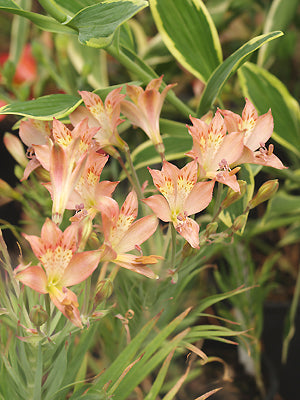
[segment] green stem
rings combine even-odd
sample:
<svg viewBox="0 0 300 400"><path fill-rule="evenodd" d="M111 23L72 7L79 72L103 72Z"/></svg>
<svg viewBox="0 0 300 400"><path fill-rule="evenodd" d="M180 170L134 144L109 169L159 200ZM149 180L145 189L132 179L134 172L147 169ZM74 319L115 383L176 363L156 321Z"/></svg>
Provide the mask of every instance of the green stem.
<svg viewBox="0 0 300 400"><path fill-rule="evenodd" d="M219 182L218 183L217 195L216 197L213 216L212 222L214 222L220 213L222 209L221 208L221 203L223 191L223 184Z"/></svg>
<svg viewBox="0 0 300 400"><path fill-rule="evenodd" d="M129 175L130 179L131 177L130 182L132 183L135 190L137 194L139 200L140 200L144 197L142 191L140 183L135 169L133 164L130 152L128 147L124 149L124 150L127 162L128 162L129 168L132 175L132 176ZM126 174L126 168L124 169L125 165L124 167L122 166Z"/></svg>
<svg viewBox="0 0 300 400"><path fill-rule="evenodd" d="M109 54L115 58L124 66L130 71L136 74L143 82L148 83L153 79L158 77L155 72L151 74L147 72L139 65L127 56L121 49L118 49L113 45L105 49ZM169 90L166 97L171 104L186 117L189 117L189 115L195 115L195 112L179 99L172 90ZM167 86L163 81L162 86L163 87Z"/></svg>
<svg viewBox="0 0 300 400"><path fill-rule="evenodd" d="M52 0L38 0L41 5L49 14L50 15L59 22L62 23L66 22L66 21L68 18L67 14L65 14L59 6Z"/></svg>
<svg viewBox="0 0 300 400"><path fill-rule="evenodd" d="M177 233L174 226L172 222L170 222L171 228L171 233L172 245L171 262L171 267L172 269L175 268L176 250L176 241Z"/></svg>
<svg viewBox="0 0 300 400"><path fill-rule="evenodd" d="M46 294L45 297L45 305L46 311L49 317L46 323L46 335L49 336L50 336L50 332L51 316L50 298L49 294Z"/></svg>

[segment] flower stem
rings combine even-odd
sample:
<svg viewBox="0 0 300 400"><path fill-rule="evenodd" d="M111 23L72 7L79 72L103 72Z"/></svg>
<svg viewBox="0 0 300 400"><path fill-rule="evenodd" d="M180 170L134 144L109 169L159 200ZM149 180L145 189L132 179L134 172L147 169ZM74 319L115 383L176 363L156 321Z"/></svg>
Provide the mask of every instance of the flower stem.
<svg viewBox="0 0 300 400"><path fill-rule="evenodd" d="M174 226L172 222L170 222L171 228L172 249L171 258L171 267L172 269L175 268L176 250L176 239L177 233Z"/></svg>
<svg viewBox="0 0 300 400"><path fill-rule="evenodd" d="M130 169L131 174L132 174L131 178L131 182L137 194L139 200L140 200L144 197L142 191L141 187L136 171L134 167L129 149L130 148L125 148L124 150L126 158L127 161Z"/></svg>
<svg viewBox="0 0 300 400"><path fill-rule="evenodd" d="M66 21L68 17L56 3L55 1L51 0L38 0L42 7L55 19L61 23L66 22Z"/></svg>
<svg viewBox="0 0 300 400"><path fill-rule="evenodd" d="M213 217L212 221L210 222L214 222L220 213L221 211L221 203L223 191L223 184L219 182L218 183L217 196L215 202Z"/></svg>

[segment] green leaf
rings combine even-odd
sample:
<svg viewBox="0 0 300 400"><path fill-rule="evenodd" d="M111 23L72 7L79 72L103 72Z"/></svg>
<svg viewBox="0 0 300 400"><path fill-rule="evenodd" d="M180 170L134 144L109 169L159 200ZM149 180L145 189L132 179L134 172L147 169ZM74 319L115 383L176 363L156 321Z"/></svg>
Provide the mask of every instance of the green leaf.
<svg viewBox="0 0 300 400"><path fill-rule="evenodd" d="M34 383L34 388L33 399L36 400L40 400L41 398L42 379L43 375L43 361L42 354L41 343L38 344L37 353L36 369Z"/></svg>
<svg viewBox="0 0 300 400"><path fill-rule="evenodd" d="M20 7L12 0L0 0L0 10L6 11L13 14L19 15L26 18L31 21L41 29L47 31L58 33L63 33L76 34L76 32L71 28L65 25L62 25L52 18L47 16L27 11L24 10Z"/></svg>
<svg viewBox="0 0 300 400"><path fill-rule="evenodd" d="M56 3L61 6L61 7L67 11L72 14L75 14L88 6L99 3L99 0L56 0Z"/></svg>
<svg viewBox="0 0 300 400"><path fill-rule="evenodd" d="M104 48L110 45L112 41L114 33L118 27L148 5L147 1L141 0L107 0L102 2L85 8L79 11L66 25L78 31L79 37L79 41L84 44L93 47L100 48Z"/></svg>
<svg viewBox="0 0 300 400"><path fill-rule="evenodd" d="M67 370L67 354L65 345L63 344L58 355L55 359L55 362L51 366L49 374L45 383L43 387L45 390L44 400L48 400L53 399L55 394L60 388L66 372Z"/></svg>
<svg viewBox="0 0 300 400"><path fill-rule="evenodd" d="M165 151L166 159L169 161L186 157L185 154L187 152L191 149L192 145L192 141L191 137L187 133L186 137L176 137L175 140L173 136L167 135L162 135L164 146L165 144ZM147 141L138 146L132 153L132 159L136 170L146 166L161 162L161 156L157 153L153 144L149 139Z"/></svg>
<svg viewBox="0 0 300 400"><path fill-rule="evenodd" d="M135 356L140 347L144 341L151 332L157 322L160 315L159 315L150 320L141 330L138 334L130 343L119 355L116 359L102 375L94 386L95 389L101 389L106 383L110 381L114 384L115 382Z"/></svg>
<svg viewBox="0 0 300 400"><path fill-rule="evenodd" d="M71 95L61 94L54 94L41 97L37 99L24 102L16 102L5 106L0 109L0 115L7 114L13 114L41 120L50 120L54 117L58 118L62 118L67 115L75 109L83 101L79 98Z"/></svg>
<svg viewBox="0 0 300 400"><path fill-rule="evenodd" d="M299 5L299 0L288 0L290 1L282 0L273 0L265 21L264 29L264 33L270 32L274 30L285 30L288 25L295 15L297 8ZM270 63L270 57L274 56L274 51L276 48L277 42L268 43L268 44L259 50L258 57L258 65L263 66Z"/></svg>
<svg viewBox="0 0 300 400"><path fill-rule="evenodd" d="M253 52L269 41L279 37L283 34L278 31L256 37L247 42L232 54L221 64L217 68L211 76L207 83L206 87L201 98L197 114L202 115L206 113L212 105L226 82L231 77Z"/></svg>
<svg viewBox="0 0 300 400"><path fill-rule="evenodd" d="M238 72L240 82L244 95L250 99L260 114L266 113L270 107L274 120L274 134L271 136L279 143L295 153L296 155L300 156L300 109L299 104L291 95L284 84L277 78L268 71L249 62L242 66Z"/></svg>
<svg viewBox="0 0 300 400"><path fill-rule="evenodd" d="M150 7L156 26L169 50L178 61L190 72L200 80L206 82L215 68L219 65L222 60L222 52L217 31L211 17L204 4L201 0L150 0Z"/></svg>

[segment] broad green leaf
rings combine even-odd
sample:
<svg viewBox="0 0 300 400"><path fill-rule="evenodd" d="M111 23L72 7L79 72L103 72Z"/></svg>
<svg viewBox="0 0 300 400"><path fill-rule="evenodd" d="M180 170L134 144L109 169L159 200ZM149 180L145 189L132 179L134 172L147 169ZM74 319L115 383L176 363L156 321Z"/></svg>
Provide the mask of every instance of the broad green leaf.
<svg viewBox="0 0 300 400"><path fill-rule="evenodd" d="M170 161L173 160L183 158L185 157L185 153L192 149L192 139L187 133L186 137L175 137L168 135L162 135L164 146L165 144L165 151L166 159ZM132 153L132 157L135 168L139 169L146 166L161 162L161 156L157 153L153 144L149 139L147 141L138 146Z"/></svg>
<svg viewBox="0 0 300 400"><path fill-rule="evenodd" d="M162 38L169 50L177 60L181 64L190 72L200 80L206 82L214 70L222 60L222 52L217 31L211 17L204 4L201 0L150 0L150 6L152 14L158 30L161 34Z"/></svg>
<svg viewBox="0 0 300 400"><path fill-rule="evenodd" d="M53 95L49 95L25 102L16 102L5 106L0 109L0 115L7 114L13 114L41 120L49 120L54 117L58 118L62 118L67 115L75 109L82 101L79 97L63 94L55 94Z"/></svg>
<svg viewBox="0 0 300 400"><path fill-rule="evenodd" d="M265 219L273 219L283 215L300 214L300 196L288 194L284 191L280 191L269 201L267 211L265 215Z"/></svg>
<svg viewBox="0 0 300 400"><path fill-rule="evenodd" d="M93 5L99 3L99 0L56 0L56 3L69 13L74 14L75 14L88 6Z"/></svg>
<svg viewBox="0 0 300 400"><path fill-rule="evenodd" d="M208 81L200 102L198 112L197 114L201 116L207 112L214 102L227 80L231 77L253 52L269 41L279 37L283 34L278 31L256 37L247 42L226 59L223 63L218 66Z"/></svg>
<svg viewBox="0 0 300 400"><path fill-rule="evenodd" d="M114 33L118 27L148 5L147 1L141 0L107 0L100 3L92 5L81 10L69 21L65 25L77 30L79 35L78 37L80 42L91 47L104 48L110 45L112 41Z"/></svg>
<svg viewBox="0 0 300 400"><path fill-rule="evenodd" d="M294 16L298 6L299 6L299 0L273 0L265 21L264 29L264 33L270 32L274 30L285 30L288 25ZM258 57L258 65L263 66L269 64L270 58L274 55L274 51L278 42L273 42L268 44L259 50Z"/></svg>
<svg viewBox="0 0 300 400"><path fill-rule="evenodd" d="M31 21L41 29L47 31L58 33L63 33L76 34L76 31L69 27L61 24L52 18L47 16L36 13L31 12L24 10L20 7L12 0L0 0L0 10L6 11L13 14L19 15L26 18Z"/></svg>
<svg viewBox="0 0 300 400"><path fill-rule="evenodd" d="M245 97L250 99L260 114L266 113L270 107L274 120L274 133L272 136L276 141L299 156L300 156L300 109L299 104L291 95L284 84L272 74L266 70L251 63L247 62L242 66L238 72L240 82Z"/></svg>

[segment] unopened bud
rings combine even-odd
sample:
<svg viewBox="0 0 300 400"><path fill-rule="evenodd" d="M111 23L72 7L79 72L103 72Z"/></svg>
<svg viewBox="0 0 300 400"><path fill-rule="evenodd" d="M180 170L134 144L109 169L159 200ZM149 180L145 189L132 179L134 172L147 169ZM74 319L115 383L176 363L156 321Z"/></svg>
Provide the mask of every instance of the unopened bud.
<svg viewBox="0 0 300 400"><path fill-rule="evenodd" d="M268 200L275 194L278 189L279 184L277 179L273 180L270 180L264 183L259 189L257 193L250 202L249 201L248 208L249 210L254 208L257 206L261 203Z"/></svg>
<svg viewBox="0 0 300 400"><path fill-rule="evenodd" d="M210 237L209 236L216 233L218 227L218 223L216 222L212 222L210 223L206 226L206 230L205 233L206 237Z"/></svg>
<svg viewBox="0 0 300 400"><path fill-rule="evenodd" d="M243 214L241 215L239 215L234 221L231 228L233 232L242 231L244 228L247 221L247 215Z"/></svg>
<svg viewBox="0 0 300 400"><path fill-rule="evenodd" d="M246 192L247 184L246 182L242 180L238 180L238 183L240 188L240 192L237 192L232 189L229 186L228 189L227 194L225 198L222 202L221 204L221 208L224 209L228 207L235 202L244 196L245 192Z"/></svg>
<svg viewBox="0 0 300 400"><path fill-rule="evenodd" d="M35 305L37 306L33 306L29 314L29 317L34 326L38 327L42 325L47 321L49 317L46 311L39 305Z"/></svg>
<svg viewBox="0 0 300 400"><path fill-rule="evenodd" d="M113 284L111 280L110 279L106 279L99 282L98 283L96 288L95 303L98 304L102 302L104 300L110 297L113 291Z"/></svg>
<svg viewBox="0 0 300 400"><path fill-rule="evenodd" d="M20 193L14 189L6 182L4 180L0 179L0 197L2 198L2 202L5 197L8 201L13 200L20 200L22 197Z"/></svg>
<svg viewBox="0 0 300 400"><path fill-rule="evenodd" d="M28 165L28 160L25 154L24 147L22 143L19 138L18 138L14 135L9 133L5 133L3 140L4 144L6 148L12 156L17 162L19 164L24 168Z"/></svg>

